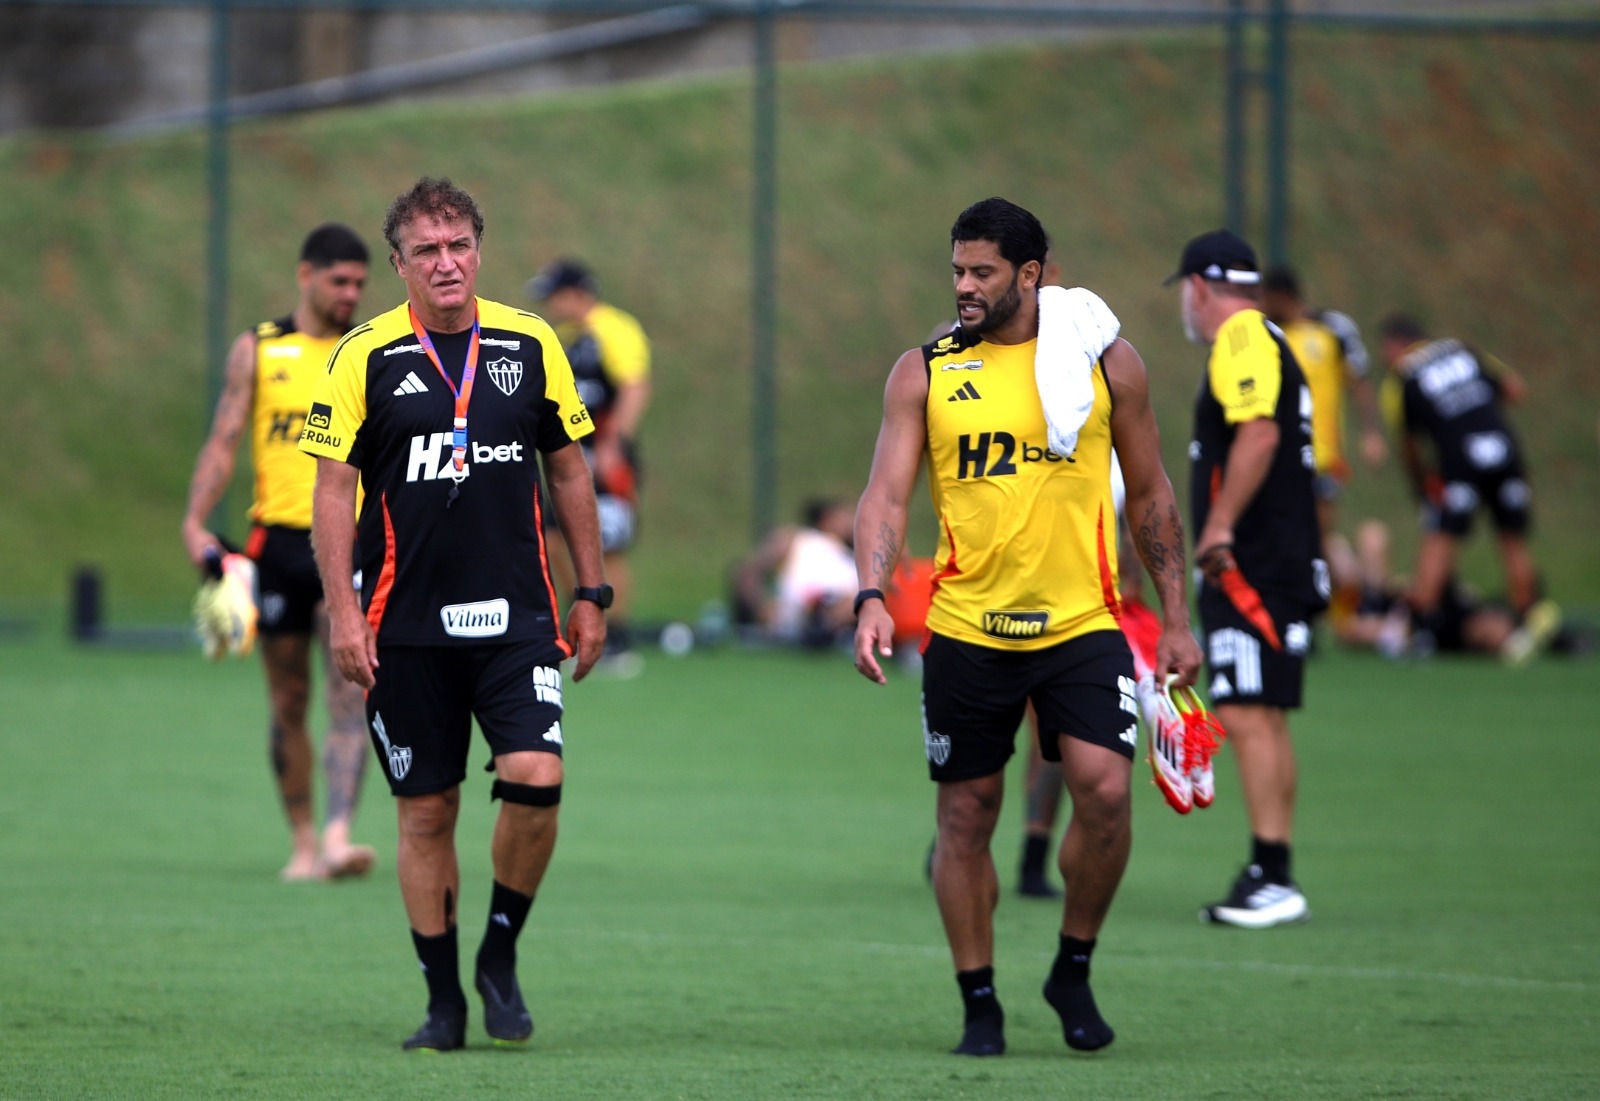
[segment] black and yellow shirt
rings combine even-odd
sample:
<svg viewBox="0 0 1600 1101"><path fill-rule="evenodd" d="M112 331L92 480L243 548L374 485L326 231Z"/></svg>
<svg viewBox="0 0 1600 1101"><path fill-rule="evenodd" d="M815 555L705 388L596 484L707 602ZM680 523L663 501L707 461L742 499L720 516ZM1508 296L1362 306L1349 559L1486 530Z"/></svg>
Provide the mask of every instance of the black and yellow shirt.
<svg viewBox="0 0 1600 1101"><path fill-rule="evenodd" d="M300 447L313 455L342 460L360 469L364 499L358 523L356 566L363 576L362 599L380 644L441 645L547 639L560 644L558 613L541 523L544 500L536 452L556 451L593 431L589 414L578 395L568 361L550 326L534 315L479 298L480 355L469 403L464 476L457 482L452 460L454 393L419 343L405 303L352 330L336 348L311 405ZM468 334L431 334L444 368L458 387L467 354Z"/></svg>
<svg viewBox="0 0 1600 1101"><path fill-rule="evenodd" d="M621 387L648 380L651 368L651 347L642 327L633 316L605 302L599 302L592 307L582 323L575 326L562 326L559 331L582 399L599 427L604 426Z"/></svg>
<svg viewBox="0 0 1600 1101"><path fill-rule="evenodd" d="M297 447L313 392L340 337L312 337L296 330L292 316L259 324L254 331L256 341L254 395L251 419L251 445L255 479L254 499L249 515L255 524L310 529L316 462Z"/></svg>
<svg viewBox="0 0 1600 1101"><path fill-rule="evenodd" d="M1326 603L1326 568L1321 558L1321 539L1313 491L1315 463L1311 437L1312 399L1308 385L1285 340L1258 310L1247 309L1230 316L1218 330L1195 406L1190 479L1192 531L1202 532L1239 424L1268 417L1277 423L1280 438L1265 479L1235 525L1233 553L1245 579L1260 592L1282 595L1313 611Z"/></svg>
<svg viewBox="0 0 1600 1101"><path fill-rule="evenodd" d="M1344 399L1351 372L1340 337L1327 325L1312 318L1301 318L1282 327L1282 331L1307 382L1312 398L1312 437L1317 472L1336 472L1344 467L1343 445Z"/></svg>
<svg viewBox="0 0 1600 1101"><path fill-rule="evenodd" d="M967 346L958 332L923 347L929 382L926 409L929 482L940 529L928 629L968 643L1009 650L1041 649L1092 631L1117 629L1116 517L1111 490L1111 396L1101 363L1093 367L1094 405L1071 456L1052 452L1034 374L1035 342L1006 346L982 342Z"/></svg>
<svg viewBox="0 0 1600 1101"><path fill-rule="evenodd" d="M1408 436L1416 436L1430 443L1440 475L1447 480L1471 480L1475 471L1511 468L1521 469L1521 449L1505 411L1504 364L1454 339L1437 339L1412 345L1396 365L1395 378L1399 430Z"/></svg>

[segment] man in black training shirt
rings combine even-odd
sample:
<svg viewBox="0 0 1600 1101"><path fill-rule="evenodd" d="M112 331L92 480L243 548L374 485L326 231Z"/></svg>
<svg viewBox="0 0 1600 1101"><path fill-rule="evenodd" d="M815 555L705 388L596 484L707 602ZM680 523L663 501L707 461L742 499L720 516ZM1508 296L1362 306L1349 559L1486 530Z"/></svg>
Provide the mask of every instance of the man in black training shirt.
<svg viewBox="0 0 1600 1101"><path fill-rule="evenodd" d="M1521 378L1498 360L1455 339L1429 339L1417 318L1397 313L1385 319L1380 328L1383 355L1393 374L1387 396L1400 434L1400 455L1416 492L1423 502L1424 529L1409 597L1413 613L1414 642L1425 653L1445 629L1445 598L1455 572L1459 544L1470 534L1479 508L1488 508L1505 577L1506 601L1513 615L1544 639L1559 626L1559 609L1541 597L1538 571L1529 544L1532 493L1525 469L1522 449L1503 408L1519 400L1526 387Z"/></svg>
<svg viewBox="0 0 1600 1101"><path fill-rule="evenodd" d="M483 1000L486 1032L498 1043L526 1042L534 1029L515 975L516 941L553 851L562 778L562 660L577 653L574 679L583 679L603 651L609 589L604 584L592 479L577 440L593 429L561 346L544 320L474 295L484 219L472 197L446 180L424 178L392 203L383 226L391 262L407 286L407 302L353 330L334 351L307 418L300 446L318 457L312 536L331 621L332 652L341 674L368 689L366 712L372 740L398 806L397 866L404 903L429 993L427 1018L403 1048L442 1051L464 1047L467 1006L458 971L456 821L475 716L493 753L493 797L502 801L491 847L495 877L487 929L475 961L475 985ZM542 510L554 506L579 581L563 631L543 537ZM362 578L359 598L350 581L355 568ZM365 497L356 517L357 479Z"/></svg>

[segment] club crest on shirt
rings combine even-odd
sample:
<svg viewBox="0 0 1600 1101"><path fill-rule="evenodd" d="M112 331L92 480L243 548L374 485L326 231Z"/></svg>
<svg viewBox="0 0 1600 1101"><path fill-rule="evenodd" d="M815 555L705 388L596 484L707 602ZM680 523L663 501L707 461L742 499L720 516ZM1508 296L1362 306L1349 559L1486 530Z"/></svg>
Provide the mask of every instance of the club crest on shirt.
<svg viewBox="0 0 1600 1101"><path fill-rule="evenodd" d="M516 390L523 376L523 369L521 363L505 357L488 362L487 369L493 382L508 397Z"/></svg>

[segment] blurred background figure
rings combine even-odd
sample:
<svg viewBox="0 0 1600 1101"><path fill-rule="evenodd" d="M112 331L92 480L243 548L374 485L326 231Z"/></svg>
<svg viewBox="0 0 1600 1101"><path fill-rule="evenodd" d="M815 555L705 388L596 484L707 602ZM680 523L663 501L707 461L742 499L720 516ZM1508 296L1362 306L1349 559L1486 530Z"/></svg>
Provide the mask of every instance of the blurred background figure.
<svg viewBox="0 0 1600 1101"><path fill-rule="evenodd" d="M1373 649L1387 657L1426 657L1437 653L1473 653L1494 656L1510 665L1521 666L1556 639L1562 627L1559 611L1551 602L1538 602L1521 623L1506 607L1480 600L1454 575L1448 578L1441 596L1433 631L1425 637L1414 631L1410 607L1406 600L1407 582L1391 573L1390 530L1381 520L1369 519L1357 526L1353 545L1345 543L1338 552L1349 556L1361 579L1361 597L1355 612L1336 625L1336 639L1347 646ZM1344 543L1343 536L1334 536L1335 542Z"/></svg>
<svg viewBox="0 0 1600 1101"><path fill-rule="evenodd" d="M838 499L816 498L804 504L800 524L778 528L736 566L733 581L736 622L768 640L826 648L854 631L852 603L858 584L852 548L854 505Z"/></svg>
<svg viewBox="0 0 1600 1101"><path fill-rule="evenodd" d="M312 806L314 752L307 722L311 685L312 634L318 635L326 662L329 642L323 590L312 555L310 536L315 460L298 450L298 442L314 389L336 344L352 327L368 273L369 253L360 236L342 224L319 225L304 239L295 273L300 297L292 313L239 335L231 348L211 430L196 460L182 530L187 555L198 570L223 551L220 538L205 526L232 479L239 442L250 435L255 491L246 553L257 564L260 646L270 705L269 756L292 839L292 855L280 875L287 881L331 879L367 874L375 861L374 849L350 843L350 831L368 753L362 691L327 667L323 687L330 721L323 748L326 795L326 819L319 839Z"/></svg>
<svg viewBox="0 0 1600 1101"><path fill-rule="evenodd" d="M599 283L589 267L577 259L563 258L546 265L526 286L527 297L542 304L543 313L563 343L582 398L594 421L596 431L581 442L595 478L606 578L615 591L608 628L607 653L601 665L615 672L637 668L639 658L631 652L630 620L633 603L633 587L628 555L637 539L640 477L638 434L651 397L652 346L637 318L601 299ZM562 589L570 594L573 574L559 540L553 540L553 566Z"/></svg>
<svg viewBox="0 0 1600 1101"><path fill-rule="evenodd" d="M1387 447L1373 382L1369 377L1369 356L1357 325L1348 315L1334 310L1307 308L1298 274L1287 265L1269 268L1262 276L1262 312L1283 331L1312 393L1312 438L1315 467L1314 491L1326 553L1329 537L1338 531L1337 503L1352 473L1344 449L1347 393L1353 400L1360 420L1360 454L1369 467L1377 467L1387 459ZM1332 570L1333 595L1329 618L1334 621L1352 612L1359 594L1359 577L1341 574L1336 557L1325 554Z"/></svg>
<svg viewBox="0 0 1600 1101"><path fill-rule="evenodd" d="M1507 366L1455 339L1429 339L1419 319L1406 314L1392 314L1381 325L1382 354L1394 374L1390 402L1399 430L1400 454L1414 491L1423 505L1423 531L1409 597L1420 646L1430 635L1436 640L1445 625L1445 599L1456 569L1460 546L1471 533L1479 508L1488 508L1504 575L1506 603L1520 624L1542 600L1540 576L1528 542L1532 497L1520 444L1504 409L1522 399L1527 387ZM1552 607L1541 609L1541 619L1560 613Z"/></svg>

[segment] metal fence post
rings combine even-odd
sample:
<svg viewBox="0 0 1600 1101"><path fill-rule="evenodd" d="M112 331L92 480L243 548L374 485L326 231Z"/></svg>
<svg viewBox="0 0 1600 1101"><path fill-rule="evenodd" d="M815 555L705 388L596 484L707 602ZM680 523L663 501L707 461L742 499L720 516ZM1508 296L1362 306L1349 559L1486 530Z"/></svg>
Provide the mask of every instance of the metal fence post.
<svg viewBox="0 0 1600 1101"><path fill-rule="evenodd" d="M203 413L207 424L224 383L228 336L228 240L230 173L229 150L231 120L229 97L231 81L231 11L233 0L211 0L212 31L207 126L207 194L209 213L207 232L207 282L205 363L207 406ZM210 522L214 529L225 526L230 493L224 493Z"/></svg>
<svg viewBox="0 0 1600 1101"><path fill-rule="evenodd" d="M776 347L775 322L777 286L776 243L777 141L776 0L757 0L753 11L755 58L753 118L752 262L751 275L752 311L752 399L751 422L752 473L752 535L758 542L774 524L777 487Z"/></svg>
<svg viewBox="0 0 1600 1101"><path fill-rule="evenodd" d="M1224 225L1244 234L1247 214L1246 158L1248 148L1246 86L1249 79L1245 43L1248 15L1246 8L1248 0L1229 0L1226 24L1224 137L1225 211Z"/></svg>
<svg viewBox="0 0 1600 1101"><path fill-rule="evenodd" d="M1279 264L1288 262L1289 241L1290 198L1289 194L1290 134L1289 20L1287 0L1271 0L1266 26L1268 31L1266 82L1268 125L1266 146L1267 166L1267 231L1266 252L1270 262Z"/></svg>

